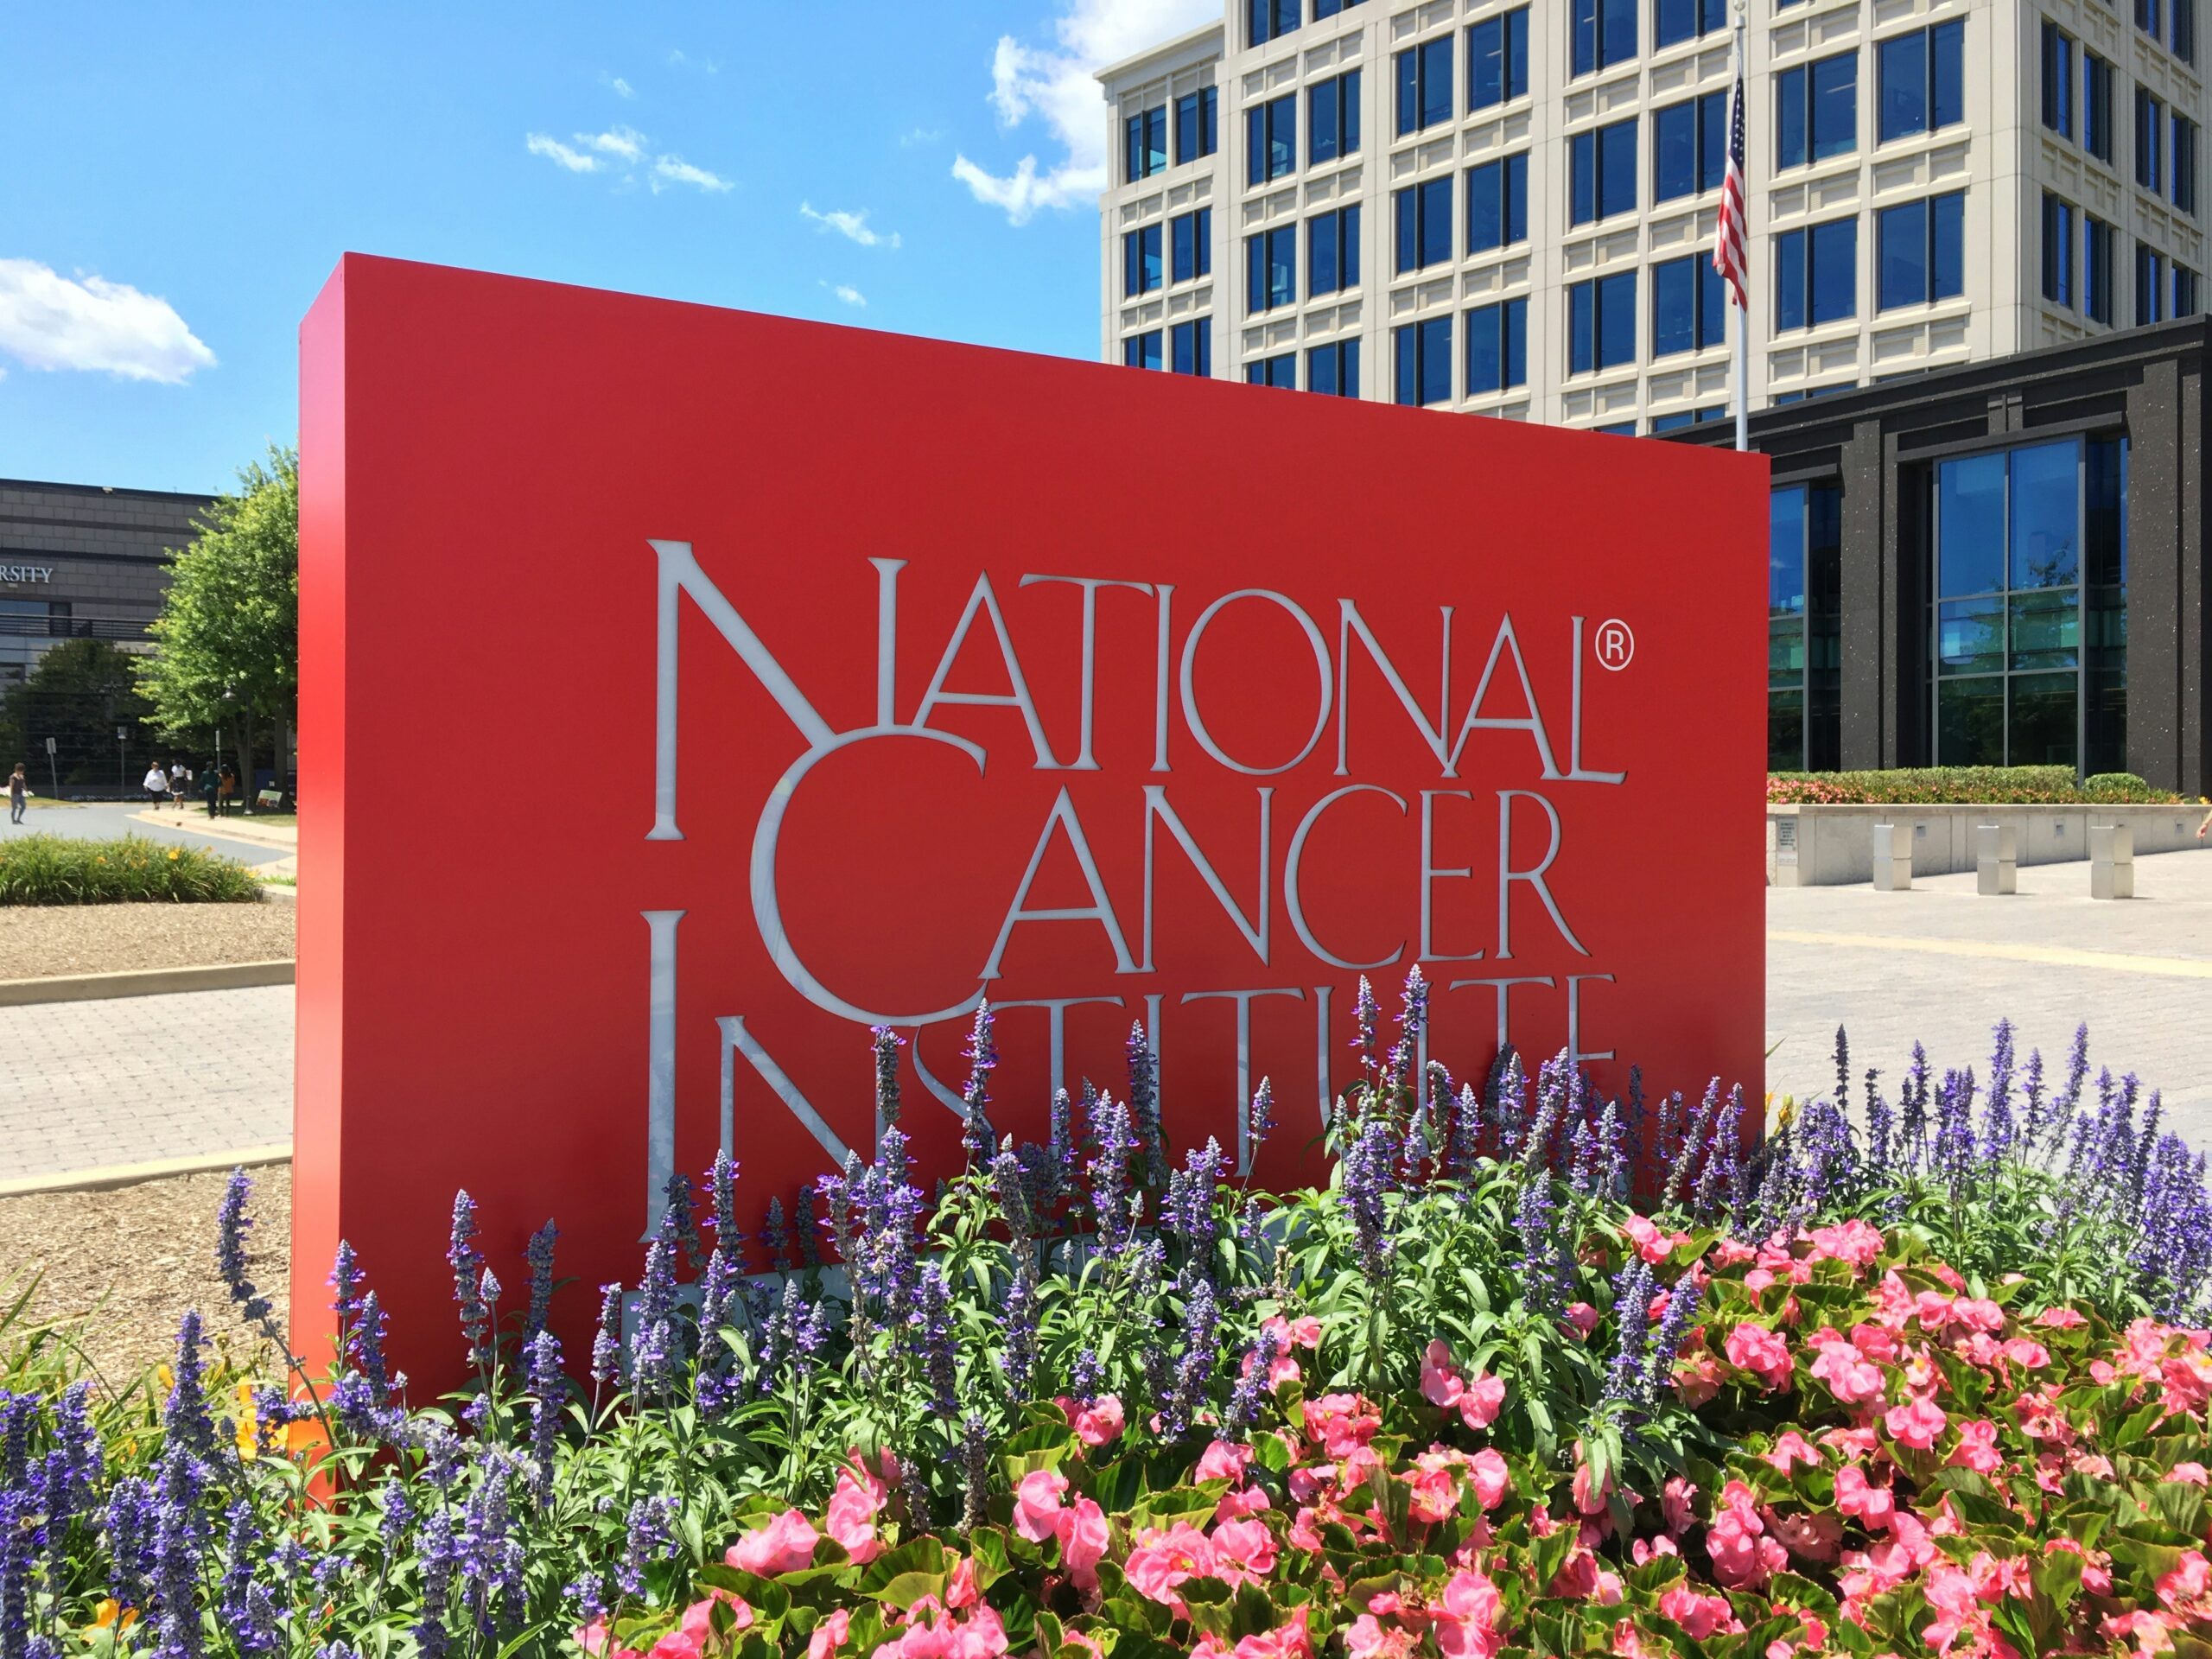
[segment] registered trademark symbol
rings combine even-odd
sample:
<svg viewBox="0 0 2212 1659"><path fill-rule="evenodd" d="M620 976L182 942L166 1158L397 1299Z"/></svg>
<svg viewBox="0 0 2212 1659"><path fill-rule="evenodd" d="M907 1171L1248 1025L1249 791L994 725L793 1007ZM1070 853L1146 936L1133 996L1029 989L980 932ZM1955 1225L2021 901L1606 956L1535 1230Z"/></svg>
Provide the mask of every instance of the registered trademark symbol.
<svg viewBox="0 0 2212 1659"><path fill-rule="evenodd" d="M1599 625L1594 637L1594 652L1600 664L1610 671L1618 671L1627 667L1633 659L1636 645L1634 634L1627 624L1617 619L1611 619Z"/></svg>

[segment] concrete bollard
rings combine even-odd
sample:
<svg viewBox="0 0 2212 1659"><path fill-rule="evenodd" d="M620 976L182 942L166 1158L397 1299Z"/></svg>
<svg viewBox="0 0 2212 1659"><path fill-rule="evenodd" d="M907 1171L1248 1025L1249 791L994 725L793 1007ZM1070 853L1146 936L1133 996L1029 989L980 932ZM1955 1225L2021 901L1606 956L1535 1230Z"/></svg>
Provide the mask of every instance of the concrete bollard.
<svg viewBox="0 0 2212 1659"><path fill-rule="evenodd" d="M2090 826L2088 835L2091 867L2091 897L2094 899L2132 899L2133 896L2133 833L2129 825Z"/></svg>
<svg viewBox="0 0 2212 1659"><path fill-rule="evenodd" d="M2017 833L2012 825L1986 824L1976 827L1978 893L1987 896L2010 895L2017 893Z"/></svg>
<svg viewBox="0 0 2212 1659"><path fill-rule="evenodd" d="M1872 886L1878 892L1900 892L1910 890L1912 876L1913 826L1909 824L1878 824L1872 827Z"/></svg>

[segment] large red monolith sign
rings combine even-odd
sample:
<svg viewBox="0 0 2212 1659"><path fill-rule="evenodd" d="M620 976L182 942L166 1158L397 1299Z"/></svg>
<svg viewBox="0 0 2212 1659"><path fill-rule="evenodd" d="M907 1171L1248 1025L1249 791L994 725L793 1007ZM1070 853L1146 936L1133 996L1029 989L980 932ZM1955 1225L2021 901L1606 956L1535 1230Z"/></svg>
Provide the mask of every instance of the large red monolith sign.
<svg viewBox="0 0 2212 1659"><path fill-rule="evenodd" d="M907 1124L925 1174L957 1166L965 1038L979 999L998 1010L994 1124L1039 1139L1054 1088L1121 1087L1132 1022L1152 1034L1168 1136L1242 1155L1240 1100L1269 1077L1283 1126L1257 1157L1259 1178L1285 1183L1312 1169L1325 1104L1352 1075L1352 1000L1364 974L1386 1002L1416 963L1433 987L1429 1058L1478 1080L1505 1039L1533 1057L1571 1049L1610 1093L1637 1063L1651 1091L1761 1076L1764 461L1750 457L1166 377L349 255L303 326L302 852L295 1308L305 1352L325 1353L322 1275L341 1235L358 1249L419 1381L450 1378L460 1357L442 1251L454 1189L476 1197L499 1276L518 1285L521 1242L549 1214L562 1226L561 1270L589 1286L633 1274L664 1179L732 1149L752 1212L873 1141L869 1026L899 1029Z"/></svg>

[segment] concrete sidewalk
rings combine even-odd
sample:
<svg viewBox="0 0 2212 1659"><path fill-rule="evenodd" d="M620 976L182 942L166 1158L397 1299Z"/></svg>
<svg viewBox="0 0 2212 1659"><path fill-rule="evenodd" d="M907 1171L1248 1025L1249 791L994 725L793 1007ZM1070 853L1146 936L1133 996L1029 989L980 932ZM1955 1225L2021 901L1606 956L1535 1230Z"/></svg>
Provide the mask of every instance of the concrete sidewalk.
<svg viewBox="0 0 2212 1659"><path fill-rule="evenodd" d="M1768 1088L1802 1097L1834 1090L1834 1038L1840 1024L1850 1033L1853 1077L1877 1066L1892 1090L1917 1039L1936 1068L1971 1065L1986 1076L1993 1027L2001 1017L2013 1021L2019 1058L2039 1047L2049 1071L2063 1068L2076 1026L2088 1024L2092 1067L2138 1074L2145 1090L2161 1090L2170 1126L2198 1145L2212 1147L2212 849L2138 858L2134 900L2093 901L2086 861L2020 868L2017 895L1981 898L1973 874L1916 879L1911 892L1884 894L1866 886L1769 890L1768 1029Z"/></svg>

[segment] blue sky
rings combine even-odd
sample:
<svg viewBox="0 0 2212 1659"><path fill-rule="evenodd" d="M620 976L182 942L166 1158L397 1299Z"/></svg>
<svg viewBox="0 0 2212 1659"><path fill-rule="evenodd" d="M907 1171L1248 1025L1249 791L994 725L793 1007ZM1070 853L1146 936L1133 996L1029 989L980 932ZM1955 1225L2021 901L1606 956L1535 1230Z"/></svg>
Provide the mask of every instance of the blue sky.
<svg viewBox="0 0 2212 1659"><path fill-rule="evenodd" d="M0 105L0 476L186 490L224 487L238 464L296 430L296 327L341 252L354 250L1046 353L1095 356L1098 316L1096 215L1104 129L1089 75L1096 67L1220 14L1219 0L683 0L669 3L23 3L0 23L10 91Z"/></svg>

